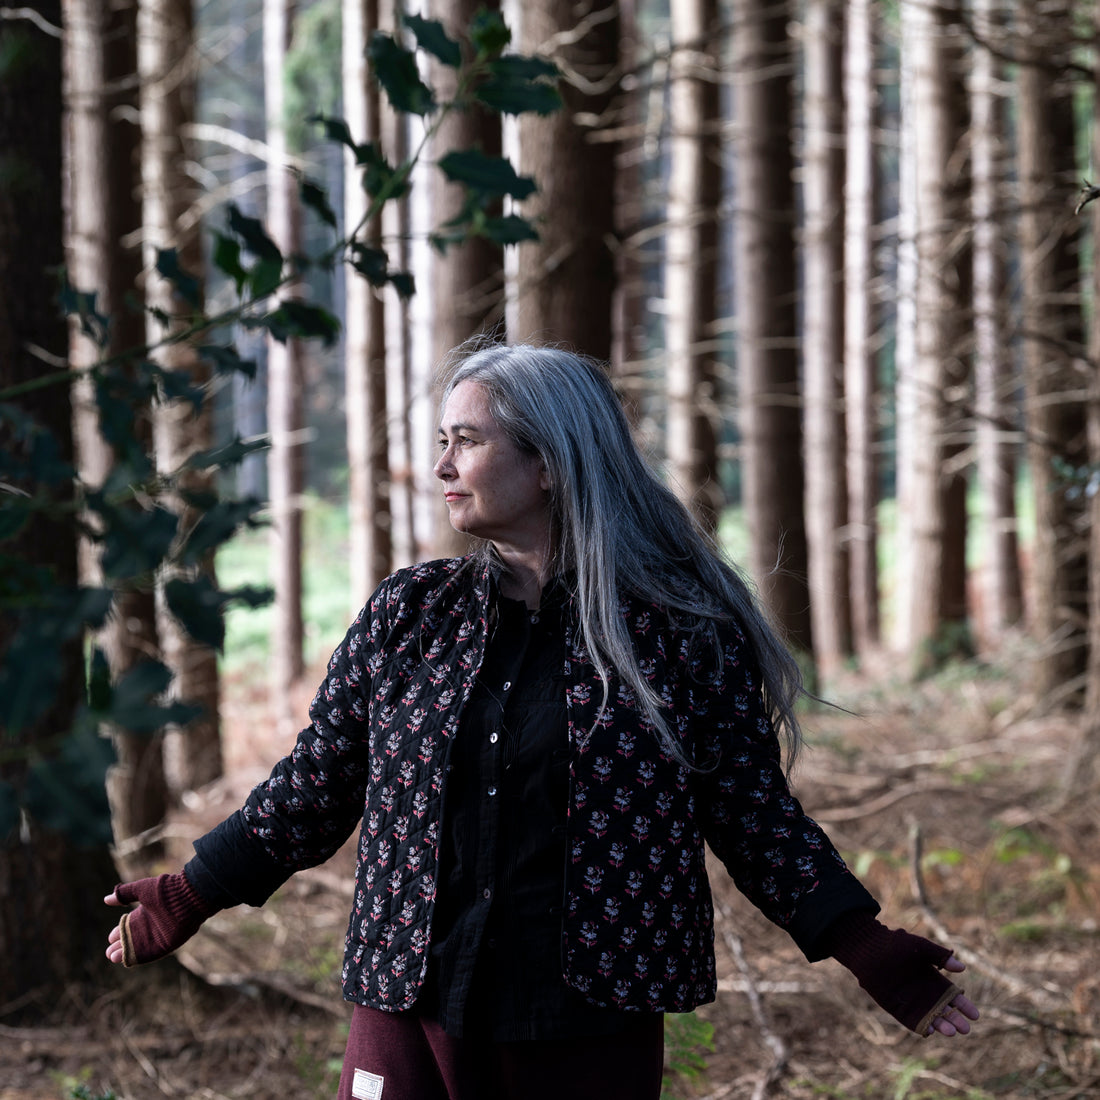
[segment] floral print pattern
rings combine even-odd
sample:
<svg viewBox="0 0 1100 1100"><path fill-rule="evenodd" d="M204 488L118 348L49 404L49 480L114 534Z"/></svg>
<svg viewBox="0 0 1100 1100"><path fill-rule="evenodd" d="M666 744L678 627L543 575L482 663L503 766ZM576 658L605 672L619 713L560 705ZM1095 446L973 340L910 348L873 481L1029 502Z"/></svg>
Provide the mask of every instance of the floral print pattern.
<svg viewBox="0 0 1100 1100"><path fill-rule="evenodd" d="M571 753L562 939L563 978L596 1004L630 1010L687 1011L715 996L713 909L704 858L709 844L745 895L813 957L813 942L833 917L850 908L878 908L788 789L778 747L738 631L732 624L720 630L721 668L702 667L686 633L671 628L659 608L625 600L622 606L644 673L668 704L671 726L692 769L669 757L637 712L629 692L614 683L605 704L604 689L577 632L567 634L564 675ZM281 877L329 858L361 820L355 893L349 923L342 981L347 1000L396 1011L413 1005L426 975L449 752L486 648L491 585L488 570L470 559L451 559L400 570L382 583L334 653L294 749L251 794L240 812L245 826Z"/></svg>

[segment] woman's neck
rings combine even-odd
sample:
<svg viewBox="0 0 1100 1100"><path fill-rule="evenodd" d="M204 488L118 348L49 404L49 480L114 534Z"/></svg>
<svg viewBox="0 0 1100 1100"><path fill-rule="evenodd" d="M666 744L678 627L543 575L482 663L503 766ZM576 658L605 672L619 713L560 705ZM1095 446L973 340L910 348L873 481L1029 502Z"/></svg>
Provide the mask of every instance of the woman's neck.
<svg viewBox="0 0 1100 1100"><path fill-rule="evenodd" d="M506 597L524 602L529 609L535 610L540 606L542 592L549 578L549 565L545 555L537 554L526 554L503 551L498 547L498 554L503 566L499 581L500 591Z"/></svg>

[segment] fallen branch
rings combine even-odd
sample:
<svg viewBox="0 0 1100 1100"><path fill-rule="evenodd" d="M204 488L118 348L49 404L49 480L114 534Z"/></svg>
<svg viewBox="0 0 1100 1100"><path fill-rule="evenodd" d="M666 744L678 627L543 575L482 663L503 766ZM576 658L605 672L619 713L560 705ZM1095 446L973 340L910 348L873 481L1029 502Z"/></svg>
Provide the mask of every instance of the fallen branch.
<svg viewBox="0 0 1100 1100"><path fill-rule="evenodd" d="M772 1087L784 1073L789 1059L789 1051L781 1037L772 1029L753 975L745 956L741 939L732 931L733 922L731 911L725 903L716 900L716 907L722 918L721 929L724 941L732 954L744 979L746 996L754 1019L765 1043L772 1052L773 1060L763 1077L754 1088L753 1100L761 1100L769 1094Z"/></svg>
<svg viewBox="0 0 1100 1100"><path fill-rule="evenodd" d="M959 785L948 782L913 782L896 788L877 799L850 807L815 811L813 817L823 824L832 824L869 817L913 795L938 791L960 793Z"/></svg>

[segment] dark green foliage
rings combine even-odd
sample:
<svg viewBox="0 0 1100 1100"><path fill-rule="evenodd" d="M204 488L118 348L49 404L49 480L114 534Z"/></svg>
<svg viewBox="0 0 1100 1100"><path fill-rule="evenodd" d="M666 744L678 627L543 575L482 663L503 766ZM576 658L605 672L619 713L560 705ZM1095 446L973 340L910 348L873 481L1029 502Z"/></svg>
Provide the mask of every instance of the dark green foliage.
<svg viewBox="0 0 1100 1100"><path fill-rule="evenodd" d="M469 28L470 40L478 57L493 57L499 55L511 42L511 32L498 12L483 8L475 14Z"/></svg>
<svg viewBox="0 0 1100 1100"><path fill-rule="evenodd" d="M662 1081L661 1100L674 1100L676 1085L684 1083L694 1086L702 1083L706 1073L706 1055L715 1050L713 1025L703 1020L694 1013L670 1013L665 1016L665 1075Z"/></svg>
<svg viewBox="0 0 1100 1100"><path fill-rule="evenodd" d="M411 14L405 16L404 21L415 37L419 48L430 54L449 67L457 68L461 65L462 59L460 44L448 37L440 23Z"/></svg>
<svg viewBox="0 0 1100 1100"><path fill-rule="evenodd" d="M195 309L201 308L202 292L199 279L181 267L176 249L157 250L156 271L171 283L183 300Z"/></svg>
<svg viewBox="0 0 1100 1100"><path fill-rule="evenodd" d="M104 779L114 757L109 731L148 736L197 716L196 706L171 696L171 671L153 656L113 678L104 653L86 642L90 633L103 626L121 596L151 592L159 579L168 610L197 642L220 650L225 638L224 614L232 604L257 607L271 599L271 591L248 586L224 591L201 566L240 529L255 526L263 501L223 499L213 490L192 488L194 472L229 469L266 444L240 441L192 456L174 470L158 469L151 451L149 417L156 404L200 410L211 398L211 388L184 369L163 366L154 346L107 354L112 320L99 311L97 291L61 281L59 307L100 350L100 360L84 371L113 463L101 485L83 484L60 442L18 403L27 392L71 385L76 372L60 369L0 391L0 638L0 758L26 762L0 784L0 838L16 828L24 814L83 843L103 845L111 835ZM257 367L221 337L234 326L265 330L278 340L298 338L334 345L340 330L332 313L313 302L279 295L287 281L342 260L375 286L390 284L406 298L415 291L411 274L391 269L388 253L359 236L368 220L407 191L415 158L393 165L375 143L359 143L342 120L319 115L327 137L352 151L371 205L365 218L317 256L284 256L259 220L229 204L223 228L213 231L212 265L234 286L239 301L214 317L204 314L204 286L171 249L158 252L156 268L175 288L175 313L152 312L164 328L163 344L186 344L221 377L254 377ZM550 111L558 104L554 67L538 59L501 56L511 37L499 14L481 11L469 27L468 50L445 34L441 24L414 16L404 21L416 43L414 51L389 36L375 35L369 50L376 79L399 111L435 118L478 101L499 112ZM439 167L466 195L460 214L433 237L439 247L479 234L503 246L535 238L534 229L521 215L496 213L503 195L519 202L535 191L535 181L518 175L507 160L461 149L442 157ZM30 531L72 544L81 535L97 547L104 579L98 588L64 582L37 561ZM83 645L89 657L69 728L43 731L40 723L61 693L73 662L61 655ZM442 104L418 75L416 49L458 70L456 97ZM302 177L301 200L331 232L339 221L322 186ZM179 501L194 509L199 519L181 523Z"/></svg>
<svg viewBox="0 0 1100 1100"><path fill-rule="evenodd" d="M420 116L431 113L437 107L433 92L420 78L414 53L402 46L390 35L377 32L372 35L368 51L374 73L396 110Z"/></svg>
<svg viewBox="0 0 1100 1100"><path fill-rule="evenodd" d="M476 149L449 152L439 160L439 167L450 180L464 184L473 192L495 197L506 195L519 199L526 198L537 189L532 178L518 175L506 158L489 156Z"/></svg>
<svg viewBox="0 0 1100 1100"><path fill-rule="evenodd" d="M291 337L310 339L319 337L325 346L331 346L338 338L340 327L338 319L332 314L319 305L291 299L280 301L274 310L255 318L245 319L245 327L264 327L277 340L284 343Z"/></svg>
<svg viewBox="0 0 1100 1100"><path fill-rule="evenodd" d="M314 211L323 223L334 229L337 228L337 216L328 200L327 194L323 188L306 177L301 177L299 183L299 199L305 207Z"/></svg>
<svg viewBox="0 0 1100 1100"><path fill-rule="evenodd" d="M539 58L501 57L489 63L489 76L476 90L476 98L487 106L502 113L516 115L527 112L548 115L561 107L561 100L555 84L558 74L556 66Z"/></svg>

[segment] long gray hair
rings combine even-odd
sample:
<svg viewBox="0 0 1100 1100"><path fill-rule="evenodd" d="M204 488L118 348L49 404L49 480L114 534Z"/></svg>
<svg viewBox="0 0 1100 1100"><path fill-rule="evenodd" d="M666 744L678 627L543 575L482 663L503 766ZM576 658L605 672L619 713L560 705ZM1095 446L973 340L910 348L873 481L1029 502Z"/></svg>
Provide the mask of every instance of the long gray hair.
<svg viewBox="0 0 1100 1100"><path fill-rule="evenodd" d="M657 731L663 748L679 761L686 762L663 714L667 707L640 670L620 608L620 596L627 593L662 607L679 623L717 644L716 625L732 619L744 634L757 668L768 713L786 743L788 769L792 767L802 740L794 705L804 690L799 666L767 621L748 586L708 534L651 469L635 444L624 411L604 369L593 359L555 347L473 343L461 346L439 374L444 400L459 383L471 380L484 388L495 421L520 450L538 455L549 473L555 572L573 571L580 633L604 686L605 705L613 674L634 693L644 716Z"/></svg>

